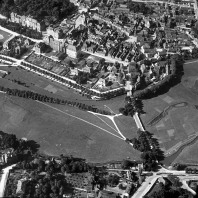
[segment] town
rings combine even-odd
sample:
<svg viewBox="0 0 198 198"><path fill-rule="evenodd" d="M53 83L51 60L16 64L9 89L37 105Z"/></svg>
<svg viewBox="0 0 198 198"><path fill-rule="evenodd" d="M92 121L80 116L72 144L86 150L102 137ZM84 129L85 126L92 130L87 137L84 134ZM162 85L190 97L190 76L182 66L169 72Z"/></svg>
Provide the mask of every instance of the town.
<svg viewBox="0 0 198 198"><path fill-rule="evenodd" d="M57 123L56 134L43 134L41 142L34 141L34 134L40 135L39 130L30 128L27 134L15 135L8 125L0 126L0 197L37 198L41 197L62 198L129 198L180 197L194 198L198 197L198 168L197 163L171 163L167 165L163 162L185 146L196 140L197 134L191 134L183 139L171 138L175 133L174 129L167 130L170 139L165 142L152 131L152 126L158 123L162 129L163 124L159 124L171 110L188 106L193 107L194 112L197 106L184 101L172 103L166 98L168 105L161 109L155 108L159 115L154 114L145 122L146 118L143 100L153 98L180 83L184 74L183 65L196 62L198 58L198 16L197 1L180 1L176 0L166 1L92 0L62 0L58 1L34 0L20 1L4 0L0 5L0 48L0 93L3 98L0 105L4 105L8 100L10 106L4 106L5 111L10 113L12 117L8 119L5 114L5 119L11 120L14 127L26 121L29 115L40 116L40 112L45 110L36 106L38 104L69 117L78 121L66 119L62 122L72 122L71 131L67 131L67 136L72 138L67 141L62 134L61 123L55 114L51 115L47 110L40 117L28 120L29 128L41 118L44 127L50 129L46 121L51 119ZM106 136L102 137L87 135L90 131L77 122L83 122L111 136L112 140ZM50 148L50 144L46 139L48 135L54 141L59 138L66 142L67 149L58 150L63 142L55 144L52 150L56 150L55 154L43 145L44 141ZM25 101L31 101L31 108L35 107L36 111L31 110L29 114L22 108L28 108ZM116 145L117 150L110 149L111 143ZM10 107L20 103L17 108L12 111ZM136 129L128 125L124 123L134 123ZM89 153L89 159L83 154L83 150ZM100 145L96 148L90 146L95 145L98 140ZM79 127L79 131L75 131L74 125ZM113 100L120 97L117 102ZM47 151L42 153L39 149ZM123 142L118 144L118 140ZM85 139L86 144L82 143Z"/></svg>

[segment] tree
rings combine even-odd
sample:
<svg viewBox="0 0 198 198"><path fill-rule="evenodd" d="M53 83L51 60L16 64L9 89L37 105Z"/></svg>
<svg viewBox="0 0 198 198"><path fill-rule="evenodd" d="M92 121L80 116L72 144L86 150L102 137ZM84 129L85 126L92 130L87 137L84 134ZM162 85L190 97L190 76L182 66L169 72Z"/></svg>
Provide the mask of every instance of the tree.
<svg viewBox="0 0 198 198"><path fill-rule="evenodd" d="M19 141L17 140L16 135L10 134L5 134L5 132L2 138L1 145L4 149L8 148L12 148L16 149L19 145Z"/></svg>
<svg viewBox="0 0 198 198"><path fill-rule="evenodd" d="M125 169L129 169L133 164L131 161L127 160L123 160L122 163L122 168Z"/></svg>
<svg viewBox="0 0 198 198"><path fill-rule="evenodd" d="M109 175L108 180L108 184L111 186L117 186L119 182L119 178L120 179L118 175L114 174L115 175L110 174L112 175Z"/></svg>

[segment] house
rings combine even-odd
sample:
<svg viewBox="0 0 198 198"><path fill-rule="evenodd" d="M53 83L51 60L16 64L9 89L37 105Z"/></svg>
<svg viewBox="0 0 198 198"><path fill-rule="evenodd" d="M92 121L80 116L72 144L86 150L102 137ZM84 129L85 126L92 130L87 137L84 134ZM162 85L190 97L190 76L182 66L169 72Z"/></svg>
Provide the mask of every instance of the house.
<svg viewBox="0 0 198 198"><path fill-rule="evenodd" d="M133 87L134 87L131 83L131 81L126 81L126 84L125 89L127 92L127 96L131 96L132 94Z"/></svg>
<svg viewBox="0 0 198 198"><path fill-rule="evenodd" d="M55 28L51 26L50 25L47 29L47 35L43 38L44 42L48 45L54 50L58 52L62 52L66 53L66 38L64 38L65 34L63 31L64 30L60 27L55 27Z"/></svg>
<svg viewBox="0 0 198 198"><path fill-rule="evenodd" d="M162 177L159 177L158 180L159 182L164 184L165 185L166 184L166 180Z"/></svg>
<svg viewBox="0 0 198 198"><path fill-rule="evenodd" d="M44 40L44 42L48 45L54 50L58 52L66 52L66 44L64 39L55 39L51 36L47 37L45 37Z"/></svg>
<svg viewBox="0 0 198 198"><path fill-rule="evenodd" d="M39 22L35 19L34 19L30 16L24 16L24 15L22 16L17 14L13 12L10 14L10 18L11 22L18 23L22 25L37 31L40 32L45 30L45 25L44 21Z"/></svg>
<svg viewBox="0 0 198 198"><path fill-rule="evenodd" d="M15 161L17 160L17 157L14 153L14 149L12 148L11 148L1 151L0 156L0 163L3 164Z"/></svg>
<svg viewBox="0 0 198 198"><path fill-rule="evenodd" d="M79 27L81 25L86 26L87 23L86 18L84 14L80 15L79 15L76 20L75 23L75 29Z"/></svg>
<svg viewBox="0 0 198 198"><path fill-rule="evenodd" d="M29 46L31 43L29 39L25 39L24 44L27 46Z"/></svg>
<svg viewBox="0 0 198 198"><path fill-rule="evenodd" d="M23 194L24 194L24 190L26 185L28 182L29 181L25 178L18 180L16 192L17 196L19 196Z"/></svg>
<svg viewBox="0 0 198 198"><path fill-rule="evenodd" d="M70 75L74 76L79 74L77 73L79 72L77 68L70 68Z"/></svg>
<svg viewBox="0 0 198 198"><path fill-rule="evenodd" d="M51 36L55 39L61 39L62 38L64 34L63 35L63 31L60 27L54 28L51 26L50 26L46 29L47 31L47 35L50 36Z"/></svg>
<svg viewBox="0 0 198 198"><path fill-rule="evenodd" d="M91 73L93 69L87 65L86 66L82 68L82 72L89 73L90 74Z"/></svg>
<svg viewBox="0 0 198 198"><path fill-rule="evenodd" d="M21 47L22 46L18 45L13 49L15 50L15 54L20 55L21 53Z"/></svg>
<svg viewBox="0 0 198 198"><path fill-rule="evenodd" d="M117 82L118 80L118 78L114 73L110 73L106 78L108 81L113 82Z"/></svg>
<svg viewBox="0 0 198 198"><path fill-rule="evenodd" d="M3 43L3 48L5 49L9 49L10 48L10 44L14 37L13 35L12 37L11 37Z"/></svg>
<svg viewBox="0 0 198 198"><path fill-rule="evenodd" d="M96 83L93 88L96 87L97 87L101 88L106 87L106 83L105 79L101 78L96 82Z"/></svg>
<svg viewBox="0 0 198 198"><path fill-rule="evenodd" d="M73 58L77 58L79 54L80 51L79 50L76 46L72 45L69 44L66 49L66 52L69 57Z"/></svg>
<svg viewBox="0 0 198 198"><path fill-rule="evenodd" d="M125 191L123 195L123 198L128 198L130 196L133 186L132 182L131 184L130 182L129 185L128 183Z"/></svg>

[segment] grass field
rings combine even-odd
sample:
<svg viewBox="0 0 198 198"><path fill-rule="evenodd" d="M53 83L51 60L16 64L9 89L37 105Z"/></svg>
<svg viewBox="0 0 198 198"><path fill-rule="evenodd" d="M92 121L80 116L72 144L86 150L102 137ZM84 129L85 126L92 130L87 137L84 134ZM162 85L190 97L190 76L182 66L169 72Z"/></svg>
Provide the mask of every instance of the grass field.
<svg viewBox="0 0 198 198"><path fill-rule="evenodd" d="M184 64L184 75L182 79L181 83L170 89L168 93L159 96L148 100L143 101L146 114L141 116L142 120L145 125L147 130L152 132L158 139L161 147L166 153L173 151L176 146L181 144L188 139L198 134L198 110L193 106L198 104L198 98L197 91L195 88L196 76L198 71L197 63L191 64ZM153 126L148 126L147 124L167 107L172 104L178 103L181 102L187 102L188 106L175 108L169 111L167 115ZM183 151L178 158L183 160L185 163L185 155L187 162L187 154ZM198 158L194 155L193 157L189 157L198 163Z"/></svg>
<svg viewBox="0 0 198 198"><path fill-rule="evenodd" d="M0 42L4 42L3 43L13 35L2 30L0 30Z"/></svg>
<svg viewBox="0 0 198 198"><path fill-rule="evenodd" d="M183 163L192 164L196 164L198 163L197 154L198 146L198 142L196 141L193 145L186 147L174 161L174 162Z"/></svg>
<svg viewBox="0 0 198 198"><path fill-rule="evenodd" d="M131 148L122 140L117 137L121 137L117 132L113 124L109 119L102 116L97 117L78 110L62 106L57 106L59 109L73 114L100 126L104 129L110 132L110 133L104 131L91 125L87 125L87 123L83 123L79 120L74 120L67 118L68 116L45 107L52 115L50 124L48 120L42 125L39 120L33 120L37 118L30 116L27 120L31 123L32 119L34 123L32 129L27 129L25 128L23 134L29 138L33 137L35 140L39 140L41 145L41 151L51 154L70 153L77 155L81 155L90 161L104 161L112 159L118 159L129 156L133 159L139 157L139 153ZM176 146L180 145L187 139L197 135L198 129L198 110L194 109L194 105L198 105L198 97L196 88L198 68L196 63L184 65L184 73L181 83L170 89L168 93L159 96L148 100L143 101L145 114L141 116L142 120L145 125L147 130L153 133L158 138L161 148L167 153L173 151ZM105 105L110 108L116 113L118 113L119 108L124 106L124 96L120 96L106 101L96 101L90 100L78 94L73 90L32 73L24 70L13 68L3 68L11 72L5 79L0 79L0 83L7 87L30 90L50 96L73 100L88 104L93 105L99 108L107 109ZM134 120L130 117L119 116L121 117L115 118L116 123L123 135L128 138L132 138L136 136L137 129ZM186 102L189 104L185 107L173 108L165 117L152 126L147 126L148 123L166 108L170 105L181 102ZM68 133L64 134L63 132L57 135L57 130L63 130L64 127L70 131L74 131L74 138ZM26 83L29 87L25 87L12 82L15 79ZM177 159L181 159L185 161L186 155L184 150ZM193 160L198 162L197 156L194 156L193 152L191 152ZM55 143L53 139L58 139L61 143ZM62 115L62 116L58 115L53 118L55 112ZM67 120L66 124L62 121L63 117ZM19 121L21 129L24 123ZM10 130L8 126L8 132L14 132L14 129ZM103 153L104 149L108 150L108 153ZM49 134L52 134L52 140L50 140ZM76 140L76 133L80 134ZM15 121L16 123L19 118L18 117ZM42 133L44 138L43 140L41 135ZM36 103L32 101L28 103ZM83 130L85 134L81 134ZM26 109L29 109L28 104ZM60 140L56 137L61 137ZM78 144L77 148L73 149Z"/></svg>
<svg viewBox="0 0 198 198"><path fill-rule="evenodd" d="M135 150L122 139L117 132L112 129L98 118L87 112L65 106L58 105L46 106L50 104L42 104L35 101L16 97L11 97L4 94L0 94L0 130L10 133L14 133L19 137L25 137L28 139L33 139L40 144L40 151L46 154L55 155L66 154L84 158L91 162L105 162L111 160L121 160L128 157L132 159L139 159L140 153Z"/></svg>
<svg viewBox="0 0 198 198"><path fill-rule="evenodd" d="M119 129L120 127L122 130L122 134L127 138L131 139L137 136L137 128L135 122L133 118L128 116L121 116L119 117L115 117L115 121Z"/></svg>

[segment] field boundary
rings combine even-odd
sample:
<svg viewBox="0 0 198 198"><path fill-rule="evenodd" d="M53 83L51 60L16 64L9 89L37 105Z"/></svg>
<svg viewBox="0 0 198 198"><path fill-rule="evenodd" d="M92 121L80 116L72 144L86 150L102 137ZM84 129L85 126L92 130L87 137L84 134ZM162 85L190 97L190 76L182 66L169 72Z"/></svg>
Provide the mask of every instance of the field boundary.
<svg viewBox="0 0 198 198"><path fill-rule="evenodd" d="M168 115L169 111L170 111L174 108L176 108L185 107L189 105L187 102L181 102L177 103L170 105L167 107L160 113L149 121L146 125L148 126L152 126L156 124L162 119L166 116ZM178 106L182 104L184 106Z"/></svg>
<svg viewBox="0 0 198 198"><path fill-rule="evenodd" d="M192 142L197 140L198 139L198 135L193 136L195 137L190 138L185 141L180 145L174 148L175 149L171 152L170 150L169 153L165 153L165 157L169 157L175 154L181 149L181 152L184 148L185 150L185 147L192 143Z"/></svg>

